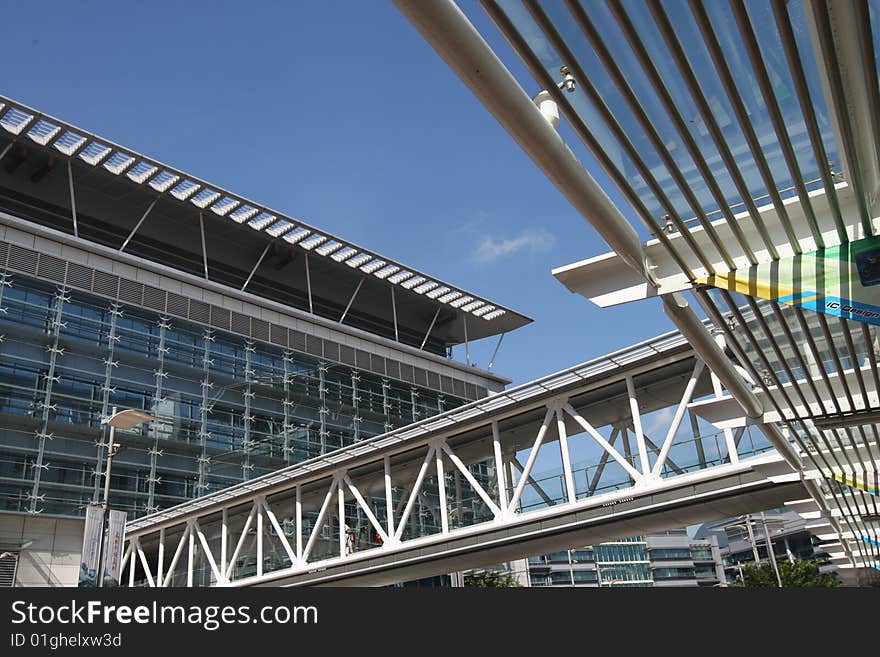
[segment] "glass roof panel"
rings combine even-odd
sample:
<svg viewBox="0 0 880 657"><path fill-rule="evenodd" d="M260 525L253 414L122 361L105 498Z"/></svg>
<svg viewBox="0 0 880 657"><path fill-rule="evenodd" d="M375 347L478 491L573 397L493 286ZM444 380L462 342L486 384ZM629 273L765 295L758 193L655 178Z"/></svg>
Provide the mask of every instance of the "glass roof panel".
<svg viewBox="0 0 880 657"><path fill-rule="evenodd" d="M565 96L655 219L667 212L622 146L619 136L600 110L603 102L628 139L682 219L691 219L699 208L713 219L719 218L719 204L688 149L680 129L685 129L719 188L721 198L736 212L743 211L742 198L679 68L659 23L663 16L654 16L648 4L641 1L565 3L545 0L534 16L520 1L502 0L500 6L552 79L561 81L560 66L578 67L589 79L579 79L574 93ZM660 5L682 50L752 199L767 199L767 189L687 0L668 0ZM794 195L792 174L788 167L736 21L727 2L705 2L704 6L747 113L782 197ZM760 0L748 3L748 15L802 176L809 190L820 186L818 167L770 3ZM788 11L825 149L839 172L839 159L812 51L807 23L801 3L788 3ZM627 20L651 62L683 123L676 125L626 35ZM688 203L672 167L677 168L700 207ZM555 30L576 61L566 61L565 48L553 42ZM542 11L553 26L545 31L540 25ZM599 98L590 95L588 85L594 86ZM878 0L871 0L875 13Z"/></svg>

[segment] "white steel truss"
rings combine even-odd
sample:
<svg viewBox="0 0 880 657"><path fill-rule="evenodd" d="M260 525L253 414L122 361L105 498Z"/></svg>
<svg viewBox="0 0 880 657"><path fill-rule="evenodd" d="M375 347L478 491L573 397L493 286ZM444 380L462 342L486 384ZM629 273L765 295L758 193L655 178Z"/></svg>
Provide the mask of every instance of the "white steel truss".
<svg viewBox="0 0 880 657"><path fill-rule="evenodd" d="M467 538L475 545L504 529L514 534L537 520L551 523L584 511L621 514L624 506L655 509L659 493L678 504L686 501L713 517L718 513L705 496L718 485L725 496L745 500L756 490L779 486L778 500L804 497L793 493L791 470L758 431L744 441L745 426L727 435L691 417L690 427L683 422L693 400L720 394L702 363L681 343L672 352L636 350L619 354L620 361L587 377L570 377L582 366L431 419L432 429L417 431L419 424L402 430L408 437L390 443L383 435L295 467L239 485L129 524L125 562L129 585L166 586L242 586L325 577L332 568L374 569L377 558L401 559L417 548L427 554ZM559 546L572 540L562 531L554 539ZM173 549L173 557L166 567L165 554Z"/></svg>

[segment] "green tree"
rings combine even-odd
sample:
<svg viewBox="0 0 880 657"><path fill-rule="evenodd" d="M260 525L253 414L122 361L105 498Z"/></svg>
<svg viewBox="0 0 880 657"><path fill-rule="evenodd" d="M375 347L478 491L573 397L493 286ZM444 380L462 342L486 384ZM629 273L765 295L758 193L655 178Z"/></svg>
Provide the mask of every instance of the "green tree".
<svg viewBox="0 0 880 657"><path fill-rule="evenodd" d="M840 584L838 577L833 573L819 573L819 567L821 562L815 559L807 560L796 560L792 563L786 559L778 560L779 572L783 587L834 587ZM767 562L763 562L756 564L742 564L742 579L733 585L754 588L770 588L777 587L777 580L771 564Z"/></svg>
<svg viewBox="0 0 880 657"><path fill-rule="evenodd" d="M519 587L520 585L516 579L510 573L501 573L490 571L471 574L464 577L464 585L467 587Z"/></svg>

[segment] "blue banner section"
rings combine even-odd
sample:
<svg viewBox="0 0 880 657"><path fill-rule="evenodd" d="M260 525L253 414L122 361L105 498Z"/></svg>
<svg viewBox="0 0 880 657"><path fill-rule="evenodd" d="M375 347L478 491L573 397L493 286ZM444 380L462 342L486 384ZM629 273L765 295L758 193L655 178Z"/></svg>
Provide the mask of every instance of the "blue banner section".
<svg viewBox="0 0 880 657"><path fill-rule="evenodd" d="M863 322L880 326L880 307L873 305L833 296L821 297L816 297L801 301L799 300L809 293L801 293L778 298L777 302L797 305L803 308L830 315Z"/></svg>

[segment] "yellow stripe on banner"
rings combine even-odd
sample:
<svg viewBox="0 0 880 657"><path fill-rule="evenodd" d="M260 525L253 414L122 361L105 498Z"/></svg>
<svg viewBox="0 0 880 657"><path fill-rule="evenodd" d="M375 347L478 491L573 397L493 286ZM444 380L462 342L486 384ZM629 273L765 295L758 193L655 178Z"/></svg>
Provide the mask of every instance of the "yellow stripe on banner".
<svg viewBox="0 0 880 657"><path fill-rule="evenodd" d="M780 298L792 296L800 291L793 286L759 280L755 276L734 272L723 274L715 274L697 280L696 283L708 285L718 288L746 295L774 301ZM819 298L821 294L815 293L811 295L804 295L798 298L798 304Z"/></svg>
<svg viewBox="0 0 880 657"><path fill-rule="evenodd" d="M714 274L699 280L696 282L739 293L771 300L779 297L793 294L795 290L792 286L782 285L772 285L768 282L759 280L747 274L743 275L735 272L724 274Z"/></svg>
<svg viewBox="0 0 880 657"><path fill-rule="evenodd" d="M878 490L877 473L874 474L875 482L871 485L867 480L862 481L860 477L843 475L835 473L833 473L832 478L839 482L866 492L876 495L878 494Z"/></svg>

